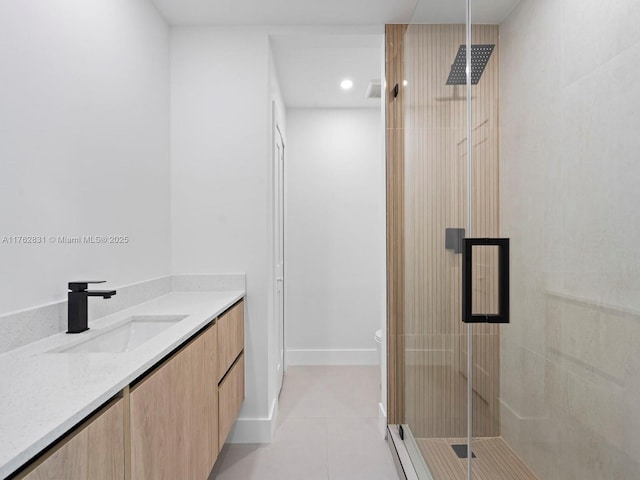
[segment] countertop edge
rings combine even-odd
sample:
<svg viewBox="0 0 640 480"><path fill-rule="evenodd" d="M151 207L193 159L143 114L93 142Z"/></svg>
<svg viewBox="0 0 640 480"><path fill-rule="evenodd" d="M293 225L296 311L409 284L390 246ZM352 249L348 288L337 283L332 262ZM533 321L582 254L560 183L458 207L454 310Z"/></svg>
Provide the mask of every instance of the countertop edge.
<svg viewBox="0 0 640 480"><path fill-rule="evenodd" d="M31 461L54 444L117 395L127 386L150 370L178 348L200 332L215 320L221 314L241 300L246 296L246 290L227 292L218 292L232 295L230 300L217 310L207 314L207 317L194 326L187 332L179 336L151 358L143 363L119 381L108 388L101 394L58 425L46 434L36 439L27 447L0 466L0 478L7 478L17 473ZM187 293L208 293L206 292L183 292Z"/></svg>

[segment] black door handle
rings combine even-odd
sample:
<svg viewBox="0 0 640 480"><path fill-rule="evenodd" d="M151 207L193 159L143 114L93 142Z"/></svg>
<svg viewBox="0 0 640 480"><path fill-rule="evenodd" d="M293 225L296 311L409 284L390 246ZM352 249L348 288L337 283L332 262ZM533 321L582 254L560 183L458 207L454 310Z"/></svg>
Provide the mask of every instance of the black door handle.
<svg viewBox="0 0 640 480"><path fill-rule="evenodd" d="M509 263L510 259L509 250L509 238L463 238L462 267L462 321L465 323L510 323L509 287ZM472 278L473 246L497 246L499 250L499 278L498 297L499 310L497 314L473 314L472 309Z"/></svg>

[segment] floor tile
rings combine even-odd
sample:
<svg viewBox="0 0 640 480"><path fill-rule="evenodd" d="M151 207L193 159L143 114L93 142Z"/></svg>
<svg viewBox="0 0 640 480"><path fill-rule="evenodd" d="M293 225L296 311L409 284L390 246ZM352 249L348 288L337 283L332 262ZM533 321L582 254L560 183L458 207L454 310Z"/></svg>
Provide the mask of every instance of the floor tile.
<svg viewBox="0 0 640 480"><path fill-rule="evenodd" d="M288 479L327 480L328 474L326 428L326 419L286 419L278 430L272 443L264 445L225 445L220 455L210 480L284 480Z"/></svg>
<svg viewBox="0 0 640 480"><path fill-rule="evenodd" d="M397 473L387 443L378 433L377 418L350 418L348 419L328 419L327 423L329 476L330 480L384 480L397 479Z"/></svg>
<svg viewBox="0 0 640 480"><path fill-rule="evenodd" d="M291 367L287 373L280 399L280 415L306 418L310 417L323 418L335 417L340 418L371 417L377 416L378 409L377 402L379 386L379 367L354 367L346 366L344 367Z"/></svg>
<svg viewBox="0 0 640 480"><path fill-rule="evenodd" d="M389 450L378 429L377 423L379 379L379 367L353 366L310 366L306 367L290 367L286 375L279 401L279 415L273 442L267 445L225 445L209 480L365 480L398 480Z"/></svg>

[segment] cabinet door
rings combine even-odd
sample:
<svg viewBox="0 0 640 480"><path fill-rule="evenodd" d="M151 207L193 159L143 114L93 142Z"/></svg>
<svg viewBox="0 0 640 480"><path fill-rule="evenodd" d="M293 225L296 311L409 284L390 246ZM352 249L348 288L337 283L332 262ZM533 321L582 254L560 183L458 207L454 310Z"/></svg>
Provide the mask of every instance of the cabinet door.
<svg viewBox="0 0 640 480"><path fill-rule="evenodd" d="M244 386L245 376L244 353L237 360L218 387L219 397L219 411L218 418L219 432L218 449L221 450L228 435L233 425L244 400L245 391Z"/></svg>
<svg viewBox="0 0 640 480"><path fill-rule="evenodd" d="M81 425L65 439L63 439L22 475L16 477L28 480L107 480L124 479L124 438L123 401L121 399L112 403L93 417Z"/></svg>
<svg viewBox="0 0 640 480"><path fill-rule="evenodd" d="M217 453L217 418L216 363L217 325L210 327L132 389L130 398L131 426L131 458L132 480L173 480L177 479L206 480L214 464Z"/></svg>
<svg viewBox="0 0 640 480"><path fill-rule="evenodd" d="M218 331L218 380L219 382L244 348L244 301L241 301L217 319Z"/></svg>

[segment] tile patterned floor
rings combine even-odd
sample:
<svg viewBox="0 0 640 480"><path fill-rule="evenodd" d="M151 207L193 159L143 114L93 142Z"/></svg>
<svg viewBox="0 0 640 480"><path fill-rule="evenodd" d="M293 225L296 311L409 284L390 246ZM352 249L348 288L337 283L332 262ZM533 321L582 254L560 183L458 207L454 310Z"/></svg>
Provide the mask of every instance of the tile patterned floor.
<svg viewBox="0 0 640 480"><path fill-rule="evenodd" d="M310 367L290 367L286 375L279 403L279 416L274 441L268 445L225 445L209 480L398 480L390 452L377 427L379 371L378 367L359 366L329 367L314 366Z"/></svg>

